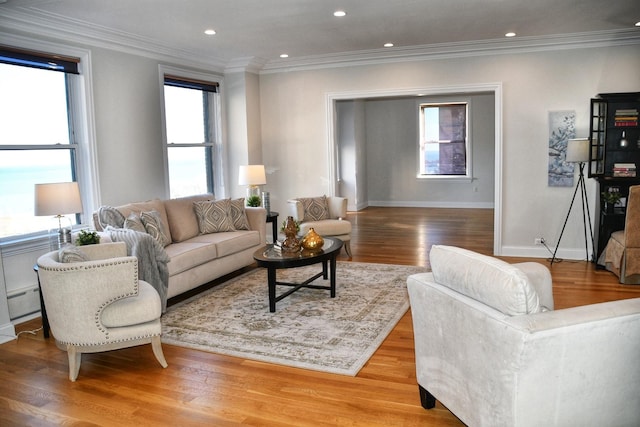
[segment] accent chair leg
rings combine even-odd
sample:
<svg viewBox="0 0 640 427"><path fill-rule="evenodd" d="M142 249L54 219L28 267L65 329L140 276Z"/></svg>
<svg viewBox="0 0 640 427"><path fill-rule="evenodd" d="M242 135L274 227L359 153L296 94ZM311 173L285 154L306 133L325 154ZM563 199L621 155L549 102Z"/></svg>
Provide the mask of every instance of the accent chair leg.
<svg viewBox="0 0 640 427"><path fill-rule="evenodd" d="M435 405L436 400L434 396L427 391L426 389L419 385L419 389L421 404L424 409L432 409Z"/></svg>
<svg viewBox="0 0 640 427"><path fill-rule="evenodd" d="M350 241L345 241L344 244L345 251L350 259L352 258L352 255L350 245Z"/></svg>
<svg viewBox="0 0 640 427"><path fill-rule="evenodd" d="M167 368L168 365L164 356L163 351L161 345L161 340L160 336L154 336L151 341L153 352L156 358L163 368Z"/></svg>
<svg viewBox="0 0 640 427"><path fill-rule="evenodd" d="M81 363L81 352L79 352L75 346L68 345L67 349L69 368L69 377L70 381L75 382L78 376Z"/></svg>

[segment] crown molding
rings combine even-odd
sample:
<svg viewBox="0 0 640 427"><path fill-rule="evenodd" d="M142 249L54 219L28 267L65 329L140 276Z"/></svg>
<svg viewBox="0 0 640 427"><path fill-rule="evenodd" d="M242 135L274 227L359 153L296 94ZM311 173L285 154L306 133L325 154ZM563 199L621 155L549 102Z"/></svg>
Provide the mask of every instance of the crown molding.
<svg viewBox="0 0 640 427"><path fill-rule="evenodd" d="M235 58L228 62L225 68L225 74L229 73L242 72L251 72L257 75L267 62L267 61L262 58L254 57L243 57L241 58Z"/></svg>
<svg viewBox="0 0 640 427"><path fill-rule="evenodd" d="M626 29L536 37L521 37L510 39L505 38L464 42L446 43L392 48L388 48L323 55L319 55L270 61L264 65L260 72L262 74L329 68L347 67L364 65L470 57L504 54L511 54L572 49L616 46L625 45L640 44L640 29Z"/></svg>
<svg viewBox="0 0 640 427"><path fill-rule="evenodd" d="M636 28L535 37L522 37L421 45L346 52L267 61L257 57L245 57L228 60L213 56L204 56L200 53L161 44L154 40L73 19L63 16L31 9L26 12L19 9L6 9L0 17L0 28L84 45L100 47L169 62L177 62L184 66L204 69L220 73L249 72L262 74L390 63L521 53L640 44L640 30Z"/></svg>
<svg viewBox="0 0 640 427"><path fill-rule="evenodd" d="M182 65L198 68L204 68L211 71L223 73L227 61L212 56L205 57L195 52L163 45L152 39L138 36L130 33L119 31L58 15L29 9L29 13L14 9L7 9L0 16L0 29L12 30L47 38L119 51L124 53L143 56L161 61L178 62Z"/></svg>

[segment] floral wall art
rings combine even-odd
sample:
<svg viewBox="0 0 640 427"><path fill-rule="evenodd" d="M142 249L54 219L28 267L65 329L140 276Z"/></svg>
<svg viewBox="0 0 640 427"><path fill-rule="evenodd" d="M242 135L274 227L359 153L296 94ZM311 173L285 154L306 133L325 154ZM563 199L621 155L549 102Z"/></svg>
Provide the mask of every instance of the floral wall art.
<svg viewBox="0 0 640 427"><path fill-rule="evenodd" d="M549 134L548 185L551 187L572 187L574 184L574 164L565 162L567 143L569 139L575 138L575 111L549 111Z"/></svg>

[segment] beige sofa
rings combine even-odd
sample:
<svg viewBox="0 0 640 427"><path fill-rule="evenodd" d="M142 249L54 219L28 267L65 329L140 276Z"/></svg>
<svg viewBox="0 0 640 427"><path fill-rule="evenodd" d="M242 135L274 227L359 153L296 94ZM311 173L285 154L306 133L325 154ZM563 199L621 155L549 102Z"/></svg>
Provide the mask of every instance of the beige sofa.
<svg viewBox="0 0 640 427"><path fill-rule="evenodd" d="M213 200L213 196L209 194L195 196L165 200L154 199L150 201L133 203L114 208L126 218L132 213L157 211L170 237L170 243L164 248L170 260L167 266L169 271L167 298L176 296L253 263L253 254L255 250L266 244L266 209L247 207L245 209L250 229L204 234L200 234L199 223L194 208L194 202L200 201ZM98 219L98 213L93 214L95 230L104 231Z"/></svg>

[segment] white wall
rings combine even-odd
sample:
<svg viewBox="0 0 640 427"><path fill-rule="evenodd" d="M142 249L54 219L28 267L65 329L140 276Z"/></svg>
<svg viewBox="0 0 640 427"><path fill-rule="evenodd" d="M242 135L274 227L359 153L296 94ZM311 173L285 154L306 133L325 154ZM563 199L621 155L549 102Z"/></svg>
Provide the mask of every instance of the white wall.
<svg viewBox="0 0 640 427"><path fill-rule="evenodd" d="M495 139L494 94L479 93L445 96L378 99L365 101L366 109L366 121L368 178L367 185L369 197L368 204L376 206L415 206L489 208L493 208ZM467 100L470 104L470 123L469 136L471 143L472 172L473 180L465 179L420 179L416 177L418 170L418 160L417 143L419 136L418 111L420 103L433 102L455 102Z"/></svg>
<svg viewBox="0 0 640 427"><path fill-rule="evenodd" d="M260 78L263 157L266 163L280 170L278 176L271 185L272 205L275 210L283 210L285 198L326 193L336 184L330 181L329 169L333 161L329 158L326 98L331 93L440 87L502 83L502 119L503 157L502 182L503 187L502 254L548 256L547 251L533 247L534 238L542 236L554 247L559 234L573 192L573 188L551 188L547 186L548 111L557 110L575 110L577 117L576 129L578 136L586 136L589 128L589 99L599 93L639 91L640 87L640 48L636 45L630 45L462 58L444 59L263 74ZM580 212L575 210L563 239L559 255L563 257L584 257ZM595 193L594 180L587 180L592 205Z"/></svg>

